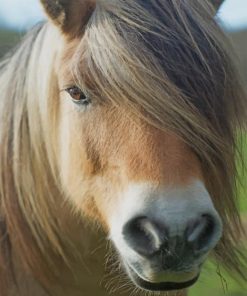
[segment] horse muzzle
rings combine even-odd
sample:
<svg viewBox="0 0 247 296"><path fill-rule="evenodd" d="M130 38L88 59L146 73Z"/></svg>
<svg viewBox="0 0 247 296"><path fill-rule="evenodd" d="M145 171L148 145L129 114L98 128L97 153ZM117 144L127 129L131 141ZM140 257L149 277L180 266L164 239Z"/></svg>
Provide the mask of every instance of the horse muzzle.
<svg viewBox="0 0 247 296"><path fill-rule="evenodd" d="M139 256L137 260L132 260L125 264L128 273L133 281L139 286L152 291L173 290L183 289L195 283L199 276L200 271L200 267L205 259L206 255L214 246L218 238L215 234L217 227L217 222L213 216L203 215L195 221L190 221L182 234L174 236L169 236L169 226L149 220L147 217L142 217L136 218L128 222L125 226L123 232L124 239L131 249L135 251Z"/></svg>
<svg viewBox="0 0 247 296"><path fill-rule="evenodd" d="M123 206L123 215L119 214L117 222L115 221L112 231L111 238L115 244L120 254L126 270L129 276L136 285L144 289L154 291L164 291L184 289L195 283L199 277L200 273L200 269L208 254L216 245L222 234L222 224L219 216L214 208L209 196L202 184L195 184L183 191L175 190L165 194L158 194L150 199L144 198L141 202L138 196L138 190L132 190L132 203L135 197L139 200L131 206L137 207L129 211ZM196 198L195 194L200 194L200 198ZM131 216L131 219L126 220L126 216ZM148 192L154 194L154 190ZM118 227L120 233L116 233Z"/></svg>

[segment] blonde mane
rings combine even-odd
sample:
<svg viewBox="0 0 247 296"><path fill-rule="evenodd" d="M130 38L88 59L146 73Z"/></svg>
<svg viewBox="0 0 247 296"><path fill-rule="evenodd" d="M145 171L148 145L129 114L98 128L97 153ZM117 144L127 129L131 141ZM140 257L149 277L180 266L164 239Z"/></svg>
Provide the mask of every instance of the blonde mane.
<svg viewBox="0 0 247 296"><path fill-rule="evenodd" d="M121 105L159 129L173 131L185 141L197 155L201 162L207 187L224 224L224 235L214 252L217 262L243 276L242 255L239 249L239 237L242 231L236 196L236 182L237 178L236 163L239 147L237 137L243 129L247 116L246 108L247 102L228 51L224 35L212 19L213 11L206 1L173 1L149 0L151 9L140 4L141 1L122 0L99 2L85 30L85 34L75 49L72 41L64 57L64 64L73 75L75 81L81 85L86 83L93 96L103 100L110 100L116 105ZM78 252L65 225L64 213L74 210L67 201L60 182L56 159L58 151L55 146L56 138L59 127L59 89L56 73L56 58L64 44L64 39L57 29L49 24L43 24L31 31L13 55L2 61L0 65L0 83L1 87L0 104L0 251L0 287L7 290L7 285L14 282L13 254L17 255L35 277L44 282L50 277L54 277L59 269L59 261L63 259L69 267L71 258ZM160 50L166 51L165 58L161 59Z"/></svg>
<svg viewBox="0 0 247 296"><path fill-rule="evenodd" d="M9 281L13 284L13 270L11 271L11 252L15 252L23 261L27 268L35 269L37 274L54 269L53 262L49 260L60 256L65 258L63 246L65 235L60 228L59 215L53 215L59 212L59 204L55 201L60 199L62 194L57 179L58 173L51 160L55 157L52 150L52 134L56 129L55 123L57 111L54 102L50 106L49 101L42 98L53 98L55 90L54 74L52 66L55 52L51 50L47 52L45 48L51 44L53 38L59 38L58 34L53 29L48 29L46 25L41 25L30 32L13 56L2 61L0 78L2 91L1 100L1 181L0 189L1 197L1 222L3 230L2 249L9 253L1 252L0 257L1 264L0 275L1 288L6 282L6 276L9 276ZM5 270L12 272L8 275ZM52 67L47 67L48 63Z"/></svg>

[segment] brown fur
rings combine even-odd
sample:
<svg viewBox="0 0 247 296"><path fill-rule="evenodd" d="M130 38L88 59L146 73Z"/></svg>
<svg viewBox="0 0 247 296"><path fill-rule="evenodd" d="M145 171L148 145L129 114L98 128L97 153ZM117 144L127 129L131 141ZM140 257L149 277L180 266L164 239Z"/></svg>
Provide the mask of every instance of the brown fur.
<svg viewBox="0 0 247 296"><path fill-rule="evenodd" d="M54 23L66 34L71 38L77 36L81 34L85 25L89 19L95 7L95 0L78 0L69 2L65 0L40 0L46 12Z"/></svg>
<svg viewBox="0 0 247 296"><path fill-rule="evenodd" d="M239 257L238 238L242 230L235 197L236 166L236 131L240 132L246 120L246 101L230 58L225 46L224 36L213 19L213 11L206 1L153 0L147 1L118 0L114 1L100 0L93 13L87 14L81 2L72 2L68 10L65 5L58 10L48 5L55 2L45 1L47 12L60 30L49 23L35 30L26 39L13 56L2 62L0 76L1 93L0 110L1 129L0 138L0 205L1 221L0 276L1 296L11 295L15 278L20 291L15 290L12 295L77 295L86 290L87 283L94 279L89 295L107 295L106 291L98 284L105 273L101 262L108 251L101 232L95 233L84 225L92 220L107 232L109 227L109 218L116 202L116 193L122 190L128 182L151 180L161 186L187 184L194 177L201 179L205 184L224 223L224 236L214 252L218 262L243 276ZM93 105L86 110L75 108L64 89L77 84L91 96ZM67 11L76 12L76 16L72 22ZM122 275L118 287L124 285ZM133 287L123 293L128 296ZM115 295L121 293L113 287ZM102 247L97 248L98 241Z"/></svg>

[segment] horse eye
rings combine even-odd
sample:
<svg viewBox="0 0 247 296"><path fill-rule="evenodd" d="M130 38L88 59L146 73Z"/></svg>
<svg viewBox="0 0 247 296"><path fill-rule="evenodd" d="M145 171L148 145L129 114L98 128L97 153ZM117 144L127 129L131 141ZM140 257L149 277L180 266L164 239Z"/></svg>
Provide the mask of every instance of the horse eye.
<svg viewBox="0 0 247 296"><path fill-rule="evenodd" d="M91 102L89 98L83 93L81 89L76 86L72 86L74 87L67 88L66 91L71 97L74 103L78 104L87 105Z"/></svg>

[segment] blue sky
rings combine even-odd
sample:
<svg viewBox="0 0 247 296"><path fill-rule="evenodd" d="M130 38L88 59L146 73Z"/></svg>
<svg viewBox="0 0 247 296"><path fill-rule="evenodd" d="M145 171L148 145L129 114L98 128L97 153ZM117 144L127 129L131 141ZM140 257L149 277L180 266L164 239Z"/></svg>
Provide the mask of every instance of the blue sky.
<svg viewBox="0 0 247 296"><path fill-rule="evenodd" d="M38 0L0 0L0 24L21 31L29 28L37 22L44 18L42 10ZM247 0L225 0L225 2L220 10L218 15L221 21L227 29L232 30L236 30L244 27L247 28Z"/></svg>

